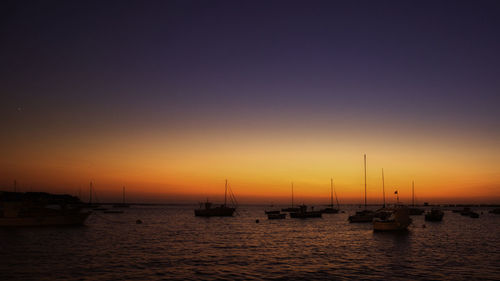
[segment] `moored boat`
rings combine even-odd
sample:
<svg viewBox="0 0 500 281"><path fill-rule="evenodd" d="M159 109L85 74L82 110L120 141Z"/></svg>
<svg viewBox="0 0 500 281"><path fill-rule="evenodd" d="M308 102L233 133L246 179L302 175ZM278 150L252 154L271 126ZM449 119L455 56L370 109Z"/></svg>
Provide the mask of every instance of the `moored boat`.
<svg viewBox="0 0 500 281"><path fill-rule="evenodd" d="M213 204L210 202L200 203L200 208L194 210L195 216L207 217L218 216L222 216L224 217L229 216L233 216L234 213L236 209L235 207L228 207L227 204L227 196L228 190L230 194L230 198L234 205L235 201L234 195L229 187L229 191L228 189L228 184L226 179L225 186L225 195L224 204L223 204L219 206L213 207Z"/></svg>
<svg viewBox="0 0 500 281"><path fill-rule="evenodd" d="M497 209L490 210L489 213L496 214L500 214L500 208L495 208Z"/></svg>
<svg viewBox="0 0 500 281"><path fill-rule="evenodd" d="M290 215L291 218L321 218L322 216L322 212L320 211L314 211L314 207L313 206L311 211L307 211L307 207L306 205L302 205L300 206L299 207L299 211L297 212L291 212Z"/></svg>
<svg viewBox="0 0 500 281"><path fill-rule="evenodd" d="M286 212L296 212L300 211L300 208L296 207L294 207L294 198L293 185L293 181L291 184L291 207L281 209L281 211Z"/></svg>
<svg viewBox="0 0 500 281"><path fill-rule="evenodd" d="M339 206L338 199L336 195L336 191L335 194L337 204L337 208L334 208L333 201L333 195L334 191L333 186L333 179L331 179L331 198L330 207L328 207L324 209L321 210L322 213L327 213L334 214L339 212Z"/></svg>
<svg viewBox="0 0 500 281"><path fill-rule="evenodd" d="M442 210L436 209L432 209L432 210L426 213L425 216L425 220L428 221L442 221L443 215L444 217L444 213Z"/></svg>
<svg viewBox="0 0 500 281"><path fill-rule="evenodd" d="M390 216L384 219L376 218L373 221L373 231L400 231L407 230L408 226L411 224L412 220L409 216L409 209L404 206L395 206L392 210L392 212Z"/></svg>
<svg viewBox="0 0 500 281"><path fill-rule="evenodd" d="M409 215L411 216L418 215L422 215L425 211L422 209L415 207L415 203L414 188L414 181L412 181L412 207L409 208Z"/></svg>
<svg viewBox="0 0 500 281"><path fill-rule="evenodd" d="M279 213L271 213L273 214L268 214L268 219L272 220L277 219L284 219L286 218L286 214L284 212L283 214Z"/></svg>
<svg viewBox="0 0 500 281"><path fill-rule="evenodd" d="M364 156L364 207L365 209L361 211L357 211L355 214L348 217L349 222L354 223L372 222L374 217L374 212L370 210L367 209L367 191L366 170L366 153Z"/></svg>
<svg viewBox="0 0 500 281"><path fill-rule="evenodd" d="M91 212L83 210L83 204L78 197L67 195L58 195L41 192L0 192L0 226L50 226L83 225L85 221Z"/></svg>
<svg viewBox="0 0 500 281"><path fill-rule="evenodd" d="M366 210L358 211L354 214L356 215L350 215L348 219L350 223L372 222L375 215L375 212L368 210L364 209Z"/></svg>
<svg viewBox="0 0 500 281"><path fill-rule="evenodd" d="M473 211L472 210L469 214L470 217L473 218L479 218L479 214Z"/></svg>
<svg viewBox="0 0 500 281"><path fill-rule="evenodd" d="M123 194L122 203L118 203L113 205L113 208L129 208L130 206L129 204L125 203L125 186L123 186Z"/></svg>

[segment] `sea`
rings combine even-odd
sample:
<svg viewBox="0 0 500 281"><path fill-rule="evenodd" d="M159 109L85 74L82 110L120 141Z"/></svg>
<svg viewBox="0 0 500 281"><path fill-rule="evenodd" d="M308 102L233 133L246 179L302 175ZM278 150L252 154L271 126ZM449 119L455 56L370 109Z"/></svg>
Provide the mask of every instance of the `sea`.
<svg viewBox="0 0 500 281"><path fill-rule="evenodd" d="M73 227L48 227L0 228L0 280L247 280L500 280L500 215L490 214L487 208L472 208L481 215L477 218L465 217L447 210L442 222L426 222L423 216L413 216L413 223L406 232L390 233L373 232L372 223L348 223L348 216L357 210L358 206L345 206L342 213L334 214L323 214L323 218L268 220L264 212L265 206L241 205L234 217L195 217L193 211L197 205L172 205L168 206L133 206L120 214L109 214L94 212L88 219L85 226Z"/></svg>

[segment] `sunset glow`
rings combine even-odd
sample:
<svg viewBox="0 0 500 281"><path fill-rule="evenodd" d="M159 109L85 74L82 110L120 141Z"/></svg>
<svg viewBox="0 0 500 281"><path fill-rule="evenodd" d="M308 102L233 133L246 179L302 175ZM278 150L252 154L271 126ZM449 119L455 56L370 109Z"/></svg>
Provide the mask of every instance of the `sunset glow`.
<svg viewBox="0 0 500 281"><path fill-rule="evenodd" d="M94 182L102 200L112 201L120 198L122 186L126 186L129 200L140 202L192 203L210 198L215 201L222 199L224 179L228 179L237 198L244 203L289 203L290 183L295 182L297 202L323 203L329 200L329 181L332 176L341 203L361 203L363 199L363 154L367 155L368 203L380 203L382 199L381 168L385 170L387 200L394 200L394 190L399 190L402 200L409 202L411 195L411 180L415 180L415 191L418 202L498 202L500 198L500 147L498 79L500 61L498 39L477 34L475 30L496 29L468 18L457 20L451 15L433 17L433 25L427 25L415 10L405 10L407 14L383 18L361 11L347 17L340 6L323 14L322 9L302 9L293 5L282 15L279 7L231 7L231 13L224 9L198 8L166 1L168 14L139 15L134 7L127 7L108 18L106 8L90 20L75 11L65 11L64 18L73 24L59 21L62 11L56 7L47 11L27 7L14 19L5 39L3 64L9 66L0 77L2 91L0 156L0 183L3 190L12 190L16 180L18 190L46 191L87 195L89 182ZM450 31L456 28L477 40L468 40ZM246 21L254 16L262 20L250 28ZM21 50L36 44L39 48L26 55ZM28 29L21 23L29 18L36 27ZM407 22L407 31L397 28L403 17ZM84 26L78 39L71 36L79 26ZM430 35L435 41L420 43ZM121 32L110 32L119 27Z"/></svg>

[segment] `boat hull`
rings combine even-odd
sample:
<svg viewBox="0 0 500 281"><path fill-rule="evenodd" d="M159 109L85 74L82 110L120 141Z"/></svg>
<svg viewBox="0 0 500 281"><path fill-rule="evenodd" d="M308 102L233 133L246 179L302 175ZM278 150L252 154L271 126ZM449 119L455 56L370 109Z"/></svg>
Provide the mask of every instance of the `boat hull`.
<svg viewBox="0 0 500 281"><path fill-rule="evenodd" d="M374 212L367 210L363 210L365 211L357 211L355 215L349 216L348 220L352 223L365 223L372 222L375 215Z"/></svg>
<svg viewBox="0 0 500 281"><path fill-rule="evenodd" d="M82 213L67 215L44 216L30 217L4 217L0 218L0 226L6 227L27 226L70 226L83 225L85 221L92 212L82 212Z"/></svg>
<svg viewBox="0 0 500 281"><path fill-rule="evenodd" d="M421 215L425 212L424 211L423 209L415 208L409 208L409 214L410 216Z"/></svg>
<svg viewBox="0 0 500 281"><path fill-rule="evenodd" d="M302 212L294 213L290 213L290 217L293 218L320 218L322 217L322 213L318 211L314 212L310 212L300 213Z"/></svg>
<svg viewBox="0 0 500 281"><path fill-rule="evenodd" d="M199 209L195 210L195 216L206 217L211 217L215 216L222 217L228 217L233 216L235 209L236 208L227 208L229 207L222 208L218 207L220 208L203 209Z"/></svg>
<svg viewBox="0 0 500 281"><path fill-rule="evenodd" d="M339 210L334 208L326 208L320 211L323 213L327 213L334 214L339 212Z"/></svg>
<svg viewBox="0 0 500 281"><path fill-rule="evenodd" d="M292 207L290 208L284 208L280 211L287 212L296 212L300 211L300 208Z"/></svg>
<svg viewBox="0 0 500 281"><path fill-rule="evenodd" d="M425 221L442 221L444 214L444 212L440 211L432 211L430 212L425 214Z"/></svg>
<svg viewBox="0 0 500 281"><path fill-rule="evenodd" d="M286 218L286 214L268 214L268 218L269 220L284 219Z"/></svg>
<svg viewBox="0 0 500 281"><path fill-rule="evenodd" d="M373 221L373 230L376 231L406 231L410 223L401 223L394 221L386 222L388 221Z"/></svg>

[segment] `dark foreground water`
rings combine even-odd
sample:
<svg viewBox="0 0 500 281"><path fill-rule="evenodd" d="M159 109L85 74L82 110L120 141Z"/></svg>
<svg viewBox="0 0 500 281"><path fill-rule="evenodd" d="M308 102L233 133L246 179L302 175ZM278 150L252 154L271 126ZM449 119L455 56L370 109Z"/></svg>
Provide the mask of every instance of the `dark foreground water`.
<svg viewBox="0 0 500 281"><path fill-rule="evenodd" d="M438 223L424 222L424 216L415 216L413 225L407 233L373 233L371 224L348 224L347 217L351 210L338 214L324 214L322 219L292 219L268 221L263 212L264 207L242 206L238 216L227 218L200 218L193 215L194 206L150 207L134 207L122 214L93 214L84 227L61 227L0 229L0 280L116 280L197 279L294 279L298 280L333 279L399 280L404 279L433 280L453 280L500 279L500 215L489 214L485 209L479 219L463 217L456 213L446 212L443 222ZM135 224L136 219L142 219L144 224Z"/></svg>

